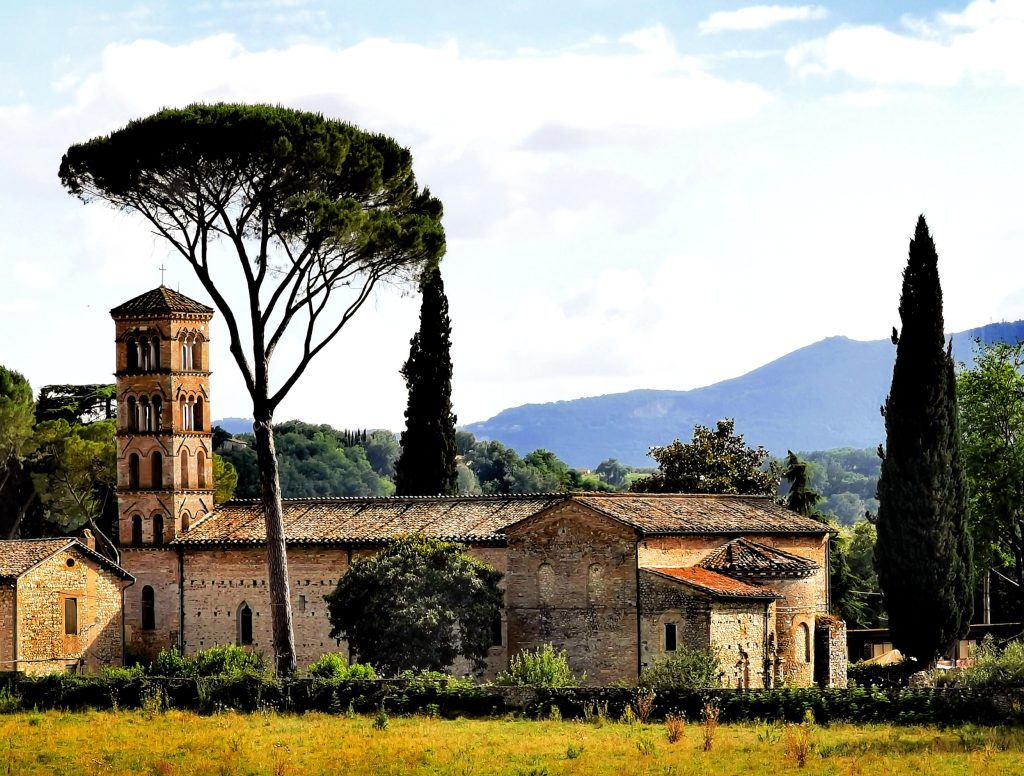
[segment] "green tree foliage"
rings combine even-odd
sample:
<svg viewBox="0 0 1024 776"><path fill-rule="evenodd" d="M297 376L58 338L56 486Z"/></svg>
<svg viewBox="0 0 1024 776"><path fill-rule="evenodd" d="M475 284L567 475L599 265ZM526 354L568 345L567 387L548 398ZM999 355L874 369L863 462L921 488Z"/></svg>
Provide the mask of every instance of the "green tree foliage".
<svg viewBox="0 0 1024 776"><path fill-rule="evenodd" d="M847 448L838 448L830 450L801 453L801 458L809 465L808 476L810 486L823 497L817 506L821 511L833 516L843 525L850 526L863 519L869 513L876 514L878 506L876 497L880 463L876 448L857 449Z"/></svg>
<svg viewBox="0 0 1024 776"><path fill-rule="evenodd" d="M393 432L383 429L379 429L371 432L361 444L365 450L366 457L371 467L380 477L394 480L396 462L400 452L400 446Z"/></svg>
<svg viewBox="0 0 1024 776"><path fill-rule="evenodd" d="M7 538L17 537L22 522L35 496L35 492L26 467L27 458L35 447L33 440L35 408L31 386L25 377L0 365L0 529Z"/></svg>
<svg viewBox="0 0 1024 776"><path fill-rule="evenodd" d="M63 533L74 533L88 526L110 547L111 517L116 517L114 492L116 483L116 420L105 420L83 425L74 425L63 419L40 422L35 429L36 447L31 476L46 520Z"/></svg>
<svg viewBox="0 0 1024 776"><path fill-rule="evenodd" d="M508 686L524 686L554 688L577 687L586 676L576 676L570 667L565 650L556 649L550 644L546 644L534 650L526 650L513 655L509 662L508 670L498 675L496 684Z"/></svg>
<svg viewBox="0 0 1024 776"><path fill-rule="evenodd" d="M445 249L441 204L415 181L410 153L391 139L318 114L264 105L216 104L163 110L103 137L69 147L58 171L66 189L86 202L101 200L120 210L138 213L189 263L221 315L229 333L230 348L252 400L261 497L265 511L275 667L280 674L291 674L296 667L279 473L272 429L274 412L308 366L363 305L380 279L410 282L441 259ZM301 330L294 360L271 380L271 361L289 326ZM239 279L228 283L220 266L234 254ZM244 300L233 305L227 298L240 290Z"/></svg>
<svg viewBox="0 0 1024 776"><path fill-rule="evenodd" d="M455 421L451 398L452 364L450 354L450 339L451 329L447 299L440 270L435 267L428 270L421 285L422 299L419 330L411 341L409 358L401 370L408 392L408 404L405 412L406 428L401 437L402 452L395 467L395 485L397 495L453 495L458 492L458 477L456 464Z"/></svg>
<svg viewBox="0 0 1024 776"><path fill-rule="evenodd" d="M616 490L625 490L628 486L628 476L632 468L620 463L617 459L611 458L603 461L595 468L595 473L605 482Z"/></svg>
<svg viewBox="0 0 1024 776"><path fill-rule="evenodd" d="M373 556L355 561L326 599L332 638L345 638L358 661L372 664L381 674L394 676L404 670L445 670L460 655L473 661L478 668L483 668L492 640L492 630L502 608L502 593L498 585L502 574L466 554L462 545L416 536L405 536L393 542Z"/></svg>
<svg viewBox="0 0 1024 776"><path fill-rule="evenodd" d="M631 491L652 493L665 492L738 494L745 495L775 495L779 482L779 468L763 447L751 448L745 442L742 435L735 435L733 419L719 420L714 431L702 425L695 425L692 442L684 443L677 439L667 446L651 448L649 454L658 462L659 470L647 477L634 480L631 484Z"/></svg>
<svg viewBox="0 0 1024 776"><path fill-rule="evenodd" d="M959 374L957 389L964 465L970 487L972 527L977 571L984 574L989 567L999 568L1019 585L1014 590L1016 620L1024 619L1024 374L1024 343L983 345L979 342L976 350L974 367Z"/></svg>
<svg viewBox="0 0 1024 776"><path fill-rule="evenodd" d="M230 500L235 492L238 480L238 474L234 466L220 455L215 453L213 459L214 503L220 504Z"/></svg>
<svg viewBox="0 0 1024 776"><path fill-rule="evenodd" d="M577 471L571 469L552 452L541 449L533 451L522 458L512 449L495 440L477 442L471 433L461 432L457 437L457 443L462 455L463 461L475 476L481 493L498 495L511 494L564 492L585 489L588 484ZM601 489L600 484L592 481L589 485L594 489Z"/></svg>
<svg viewBox="0 0 1024 776"><path fill-rule="evenodd" d="M848 561L848 539L838 529L837 524L816 508L822 497L809 487L809 465L790 450L784 464L783 475L789 486L785 498L787 508L818 521L832 529L833 533L829 536L829 567L831 612L849 622L858 625L868 620L868 612L861 597L855 592L860 587L859 582L851 573Z"/></svg>
<svg viewBox="0 0 1024 776"><path fill-rule="evenodd" d="M903 326L899 334L892 384L885 406L886 443L878 489L879 506L875 560L895 648L929 664L968 628L972 611L972 557L966 485L961 461L955 380L951 353L945 342L941 290L934 245L923 216L919 219L904 273L899 311Z"/></svg>
<svg viewBox="0 0 1024 776"><path fill-rule="evenodd" d="M39 423L49 420L64 420L71 424L86 424L100 420L115 419L115 410L116 386L112 384L63 384L42 386L36 408L36 418Z"/></svg>
<svg viewBox="0 0 1024 776"><path fill-rule="evenodd" d="M357 442L349 432L337 430L327 425L315 425L293 420L274 425L274 433L283 495L289 498L351 496L373 497L392 495L393 485L377 473L369 460L369 447L374 446L378 454L385 449L383 437L395 438L391 432L385 431L368 434L364 443L361 433ZM239 498L258 498L258 468L252 435L240 435L238 439L246 443L246 447L228 446L222 449L223 458L236 468L238 481L235 495Z"/></svg>
<svg viewBox="0 0 1024 776"><path fill-rule="evenodd" d="M861 617L855 623L861 627L881 627L887 620L883 607L882 596L874 563L874 551L877 535L875 525L865 519L851 527L842 529L848 544L846 556L851 576L854 580L857 595L861 598L863 605Z"/></svg>
<svg viewBox="0 0 1024 776"><path fill-rule="evenodd" d="M723 673L719 658L709 649L692 649L680 643L674 653L663 658L641 671L639 686L656 690L695 690L720 687Z"/></svg>

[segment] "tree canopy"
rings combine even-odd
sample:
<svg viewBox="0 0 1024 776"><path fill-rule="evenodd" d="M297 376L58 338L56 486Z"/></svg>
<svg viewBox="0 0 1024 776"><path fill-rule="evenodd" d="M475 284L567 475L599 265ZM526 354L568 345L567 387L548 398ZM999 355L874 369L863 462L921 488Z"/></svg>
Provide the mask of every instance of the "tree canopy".
<svg viewBox="0 0 1024 776"><path fill-rule="evenodd" d="M1001 569L1016 582L1013 619L1019 621L1024 615L1024 374L1024 343L982 345L979 341L972 368L961 372L957 384L964 465L970 487L972 527L977 572L985 574L990 567Z"/></svg>
<svg viewBox="0 0 1024 776"><path fill-rule="evenodd" d="M658 462L658 471L647 477L634 480L630 486L633 492L650 492L713 493L751 495L776 495L779 482L779 468L763 447L752 448L746 444L742 435L735 434L735 420L725 419L717 422L715 431L699 424L695 426L692 442L684 443L677 439L667 446L651 447L649 454Z"/></svg>
<svg viewBox="0 0 1024 776"><path fill-rule="evenodd" d="M197 104L135 120L115 132L69 147L58 170L66 190L86 202L97 200L140 215L188 263L220 313L228 331L230 349L253 402L254 432L266 526L275 665L280 674L291 674L296 666L279 477L272 428L274 412L316 355L331 342L382 281L411 282L440 260L445 248L441 203L415 182L410 152L391 139L318 114L267 105ZM297 356L271 379L271 361L290 326L299 330ZM233 259L241 283L224 282L224 268ZM241 287L242 299L233 304L229 299Z"/></svg>
<svg viewBox="0 0 1024 776"><path fill-rule="evenodd" d="M4 536L11 538L16 536L20 525L35 495L26 465L28 457L35 446L33 441L35 408L31 386L26 378L18 372L0 366L0 518Z"/></svg>
<svg viewBox="0 0 1024 776"><path fill-rule="evenodd" d="M458 491L455 433L456 416L452 408L451 393L452 365L450 354L450 339L451 327L441 271L435 267L429 269L421 285L422 299L419 330L411 341L409 358L401 370L408 392L406 428L401 437L401 453L395 468L395 485L397 495L455 495Z"/></svg>
<svg viewBox="0 0 1024 776"><path fill-rule="evenodd" d="M459 655L471 660L478 669L484 668L502 608L501 573L467 555L461 545L413 535L400 538L372 556L356 560L326 598L332 638L345 638L358 661L372 664L381 674L393 676L404 670L446 670Z"/></svg>
<svg viewBox="0 0 1024 776"><path fill-rule="evenodd" d="M894 337L897 347L891 388L884 407L886 443L878 488L879 505L875 560L894 646L928 665L968 628L973 608L972 558L966 486L961 459L955 379L951 352L945 341L941 291L935 247L923 215L918 221L904 273L899 309L903 329Z"/></svg>

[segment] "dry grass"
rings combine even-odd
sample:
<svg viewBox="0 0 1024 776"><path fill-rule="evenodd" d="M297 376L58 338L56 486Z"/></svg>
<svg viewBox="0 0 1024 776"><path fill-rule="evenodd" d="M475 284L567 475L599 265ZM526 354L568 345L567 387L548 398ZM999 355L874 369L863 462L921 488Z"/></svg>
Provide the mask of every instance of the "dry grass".
<svg viewBox="0 0 1024 776"><path fill-rule="evenodd" d="M755 725L718 725L711 752L704 752L702 726L686 726L673 746L654 746L655 726L607 724L600 727L578 722L443 720L424 717L392 717L386 730L374 729L374 717L259 715L220 714L208 718L176 711L145 716L142 712L64 714L49 712L0 716L0 773L170 776L268 774L276 776L353 773L358 774L640 774L681 776L713 774L901 774L968 774L982 776L1019 772L1024 752L1024 730L963 727L944 731L926 727L891 728L878 725L815 727L814 744L801 769L782 740L764 740Z"/></svg>

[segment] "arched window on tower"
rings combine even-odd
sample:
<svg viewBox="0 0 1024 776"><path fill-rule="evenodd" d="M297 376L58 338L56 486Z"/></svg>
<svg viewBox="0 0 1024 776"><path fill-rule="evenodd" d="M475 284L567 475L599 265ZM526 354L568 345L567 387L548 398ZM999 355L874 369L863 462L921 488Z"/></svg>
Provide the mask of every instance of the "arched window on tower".
<svg viewBox="0 0 1024 776"><path fill-rule="evenodd" d="M204 430L204 414L203 410L204 406L204 402L201 396L196 398L193 407L193 429L199 431Z"/></svg>
<svg viewBox="0 0 1024 776"><path fill-rule="evenodd" d="M162 456L159 451L154 451L151 456L151 489L163 489L163 465Z"/></svg>
<svg viewBox="0 0 1024 776"><path fill-rule="evenodd" d="M126 350L126 372L135 372L138 368L138 353L136 340L132 338L127 339L125 344Z"/></svg>
<svg viewBox="0 0 1024 776"><path fill-rule="evenodd" d="M181 430L188 430L188 407L185 396L181 396L179 400L179 406L180 426Z"/></svg>
<svg viewBox="0 0 1024 776"><path fill-rule="evenodd" d="M135 398L131 396L127 398L126 407L126 429L131 432L134 432L138 430L137 418L137 402Z"/></svg>
<svg viewBox="0 0 1024 776"><path fill-rule="evenodd" d="M143 396L139 398L139 430L145 432L149 432L153 430L153 424L152 409L148 396Z"/></svg>
<svg viewBox="0 0 1024 776"><path fill-rule="evenodd" d="M180 486L185 489L189 489L189 454L187 449L182 449L179 456L180 462Z"/></svg>
<svg viewBox="0 0 1024 776"><path fill-rule="evenodd" d="M193 369L193 354L191 337L183 334L180 340L181 352L181 369L185 371Z"/></svg>
<svg viewBox="0 0 1024 776"><path fill-rule="evenodd" d="M194 369L199 370L203 369L202 350L202 340L197 335L192 342L192 358L191 362Z"/></svg>
<svg viewBox="0 0 1024 776"><path fill-rule="evenodd" d="M128 458L128 490L139 490L139 479L140 461L139 456L135 453L131 453Z"/></svg>
<svg viewBox="0 0 1024 776"><path fill-rule="evenodd" d="M136 514L132 518L132 526L131 545L134 547L138 547L142 546L143 540L143 523L141 515Z"/></svg>
<svg viewBox="0 0 1024 776"><path fill-rule="evenodd" d="M252 610L247 603L243 602L239 607L237 620L238 624L238 643L241 645L251 645L253 642Z"/></svg>
<svg viewBox="0 0 1024 776"><path fill-rule="evenodd" d="M155 370L159 368L159 364L160 360L159 355L159 340L157 336L152 336L149 340L149 357L151 370Z"/></svg>
<svg viewBox="0 0 1024 776"><path fill-rule="evenodd" d="M152 399L152 409L154 421L153 427L155 431L160 431L162 427L162 400L159 395L155 395Z"/></svg>
<svg viewBox="0 0 1024 776"><path fill-rule="evenodd" d="M139 341L140 361L141 371L150 371L152 368L152 350L149 337L141 337Z"/></svg>
<svg viewBox="0 0 1024 776"><path fill-rule="evenodd" d="M153 533L153 546L162 546L164 542L164 523L163 516L158 513L153 515L152 521Z"/></svg>
<svg viewBox="0 0 1024 776"><path fill-rule="evenodd" d="M143 630L155 630L155 597L153 588L147 585L142 588L141 597L141 618Z"/></svg>
<svg viewBox="0 0 1024 776"><path fill-rule="evenodd" d="M206 488L207 477L206 476L206 460L205 453L200 449L196 454L197 480L197 488Z"/></svg>
<svg viewBox="0 0 1024 776"><path fill-rule="evenodd" d="M188 511L183 511L181 514L181 527L182 531L187 531L190 527L191 519L190 515Z"/></svg>
<svg viewBox="0 0 1024 776"><path fill-rule="evenodd" d="M810 629L807 623L802 622L799 627L800 639L800 649L801 649L804 662L811 662L812 654Z"/></svg>

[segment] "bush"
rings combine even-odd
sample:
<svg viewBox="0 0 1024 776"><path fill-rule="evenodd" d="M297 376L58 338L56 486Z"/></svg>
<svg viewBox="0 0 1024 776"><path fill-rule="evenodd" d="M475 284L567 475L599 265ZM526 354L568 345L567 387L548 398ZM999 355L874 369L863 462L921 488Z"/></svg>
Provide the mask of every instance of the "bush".
<svg viewBox="0 0 1024 776"><path fill-rule="evenodd" d="M316 678L344 680L371 680L377 677L372 665L356 663L349 665L345 657L338 653L326 653L308 667L307 671L310 676Z"/></svg>
<svg viewBox="0 0 1024 776"><path fill-rule="evenodd" d="M722 670L718 657L709 650L701 649L690 649L680 644L675 653L655 663L641 672L639 683L641 687L657 690L692 690L719 687L721 683Z"/></svg>
<svg viewBox="0 0 1024 776"><path fill-rule="evenodd" d="M500 685L546 687L544 688L576 687L585 679L585 675L578 677L574 675L568 663L566 652L562 650L557 650L550 644L546 644L534 651L523 651L510 658L508 670L497 677L495 683Z"/></svg>
<svg viewBox="0 0 1024 776"><path fill-rule="evenodd" d="M1024 641L1017 639L1007 642L1002 651L998 648L993 637L989 633L979 645L976 652L974 665L957 671L951 679L954 683L969 687L1012 686L1016 687L1024 686Z"/></svg>
<svg viewBox="0 0 1024 776"><path fill-rule="evenodd" d="M171 649L162 650L152 664L148 673L152 676L181 677L185 678L206 677L269 676L269 670L265 655L234 645L221 645L197 652L194 656L184 656Z"/></svg>

